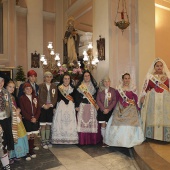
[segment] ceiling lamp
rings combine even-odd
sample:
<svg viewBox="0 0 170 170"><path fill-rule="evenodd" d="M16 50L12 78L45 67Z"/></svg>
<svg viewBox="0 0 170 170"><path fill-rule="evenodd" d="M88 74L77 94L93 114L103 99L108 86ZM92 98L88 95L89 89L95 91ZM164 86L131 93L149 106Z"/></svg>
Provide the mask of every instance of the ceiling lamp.
<svg viewBox="0 0 170 170"><path fill-rule="evenodd" d="M130 24L127 12L126 5L126 1L124 0L118 0L118 5L115 21L115 26L116 26L123 31L122 32L123 34L123 32ZM120 14L121 20L119 20L117 21L118 12ZM121 5L122 7L119 6Z"/></svg>

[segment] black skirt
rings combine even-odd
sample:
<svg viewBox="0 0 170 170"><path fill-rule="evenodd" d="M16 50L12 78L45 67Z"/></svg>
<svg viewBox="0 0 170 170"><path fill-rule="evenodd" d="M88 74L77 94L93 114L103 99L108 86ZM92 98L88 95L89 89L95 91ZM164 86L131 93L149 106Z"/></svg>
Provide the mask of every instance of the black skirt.
<svg viewBox="0 0 170 170"><path fill-rule="evenodd" d="M6 118L2 120L0 120L0 124L3 130L3 137L2 137L4 141L2 142L4 154L8 149L8 151L13 150L14 150L14 141L12 133L12 126L11 117L7 118Z"/></svg>
<svg viewBox="0 0 170 170"><path fill-rule="evenodd" d="M102 110L101 112L100 108L97 113L99 113L97 115L97 119L99 123L101 123L108 122L108 121L112 114L113 110L112 109L109 113L108 111L108 114L104 114Z"/></svg>
<svg viewBox="0 0 170 170"><path fill-rule="evenodd" d="M39 123L38 122L34 123L32 123L32 122L25 119L23 119L23 123L25 127L27 133L38 133L39 129Z"/></svg>
<svg viewBox="0 0 170 170"><path fill-rule="evenodd" d="M39 119L40 124L43 123L52 123L53 117L53 107L52 107L48 109L47 110L42 108L41 107L41 111Z"/></svg>

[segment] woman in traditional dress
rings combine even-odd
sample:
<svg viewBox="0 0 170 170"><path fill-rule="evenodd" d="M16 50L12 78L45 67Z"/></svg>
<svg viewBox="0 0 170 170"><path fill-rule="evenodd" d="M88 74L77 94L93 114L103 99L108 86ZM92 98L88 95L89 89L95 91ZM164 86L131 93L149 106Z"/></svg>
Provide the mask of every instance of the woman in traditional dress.
<svg viewBox="0 0 170 170"><path fill-rule="evenodd" d="M78 125L79 143L81 145L93 144L97 144L101 139L101 134L98 126L97 117L97 113L98 107L95 100L97 91L97 84L96 82L89 71L85 70L80 80L77 85L77 88L75 98L76 111L78 111L77 116Z"/></svg>
<svg viewBox="0 0 170 170"><path fill-rule="evenodd" d="M75 107L73 97L75 90L74 92L74 88L71 83L71 78L69 74L65 74L62 79L61 83L58 86L58 99L55 113L53 117L52 130L52 144L77 144L78 142L77 124L76 117Z"/></svg>
<svg viewBox="0 0 170 170"><path fill-rule="evenodd" d="M145 79L141 94L140 95L140 100L141 104L143 104L141 108L141 115L143 123L143 129L145 136L145 137L157 140L170 142L170 94L169 85L170 77L170 73L165 63L162 59L156 58L158 59L155 59L150 68Z"/></svg>
<svg viewBox="0 0 170 170"><path fill-rule="evenodd" d="M144 141L144 137L142 129L138 112L138 108L137 101L138 99L136 93L136 89L130 82L130 73L126 73L122 75L122 81L118 87L117 90L117 103L112 115L108 122L106 129L106 133L105 136L104 141L107 145L112 146L126 147L129 148L140 144Z"/></svg>
<svg viewBox="0 0 170 170"><path fill-rule="evenodd" d="M116 103L116 92L114 88L110 87L110 79L109 77L104 77L100 83L99 88L97 95L96 101L99 107L98 112L97 119L98 121L101 125L101 134L104 139L105 133L106 123L107 123L113 111L113 109ZM105 145L104 142L102 147L106 147L108 145Z"/></svg>
<svg viewBox="0 0 170 170"><path fill-rule="evenodd" d="M15 127L16 132L15 133L17 137L17 140L14 142L16 142L14 146L14 150L10 151L10 163L14 163L13 162L18 160L22 157L26 156L29 151L28 142L27 134L24 126L22 120L20 113L21 110L17 107L15 97L14 98L13 93L15 89L15 85L13 81L9 81L7 84L6 88L10 94L11 98L13 111L13 115L12 119L14 123L13 124L16 128Z"/></svg>

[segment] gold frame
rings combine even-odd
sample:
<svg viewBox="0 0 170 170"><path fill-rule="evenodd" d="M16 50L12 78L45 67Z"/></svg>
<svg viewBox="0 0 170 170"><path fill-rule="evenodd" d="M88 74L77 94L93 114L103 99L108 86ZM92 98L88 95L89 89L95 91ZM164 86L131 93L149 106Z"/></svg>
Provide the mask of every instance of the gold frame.
<svg viewBox="0 0 170 170"><path fill-rule="evenodd" d="M13 68L7 67L1 68L0 66L0 71L4 73L5 75L10 76L11 79L13 79Z"/></svg>

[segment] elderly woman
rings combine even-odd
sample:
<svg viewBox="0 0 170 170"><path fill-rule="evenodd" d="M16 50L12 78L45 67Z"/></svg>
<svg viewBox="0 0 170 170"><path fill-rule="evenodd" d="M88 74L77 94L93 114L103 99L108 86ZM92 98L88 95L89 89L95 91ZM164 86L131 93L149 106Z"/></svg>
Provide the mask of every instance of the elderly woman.
<svg viewBox="0 0 170 170"><path fill-rule="evenodd" d="M57 86L53 83L51 83L53 76L51 72L48 71L44 73L44 83L40 84L39 87L39 99L41 110L39 121L40 123L42 146L45 150L46 149L51 146L50 141L50 137L51 127L53 116L53 109L55 108L57 101Z"/></svg>
<svg viewBox="0 0 170 170"><path fill-rule="evenodd" d="M116 92L114 88L110 87L110 79L109 77L105 77L105 79L104 77L100 83L99 90L99 92L98 90L96 101L99 107L98 112L97 119L100 124L101 122L101 134L104 139L105 133L106 123L107 123L113 111L113 109L116 103ZM106 146L103 142L103 147Z"/></svg>
<svg viewBox="0 0 170 170"><path fill-rule="evenodd" d="M150 68L145 79L141 94L140 95L140 100L141 104L143 104L141 109L141 113L143 124L143 128L145 135L145 137L157 140L170 142L170 130L169 132L170 126L170 92L169 87L170 73L165 63L162 59L156 58L158 59L155 59Z"/></svg>
<svg viewBox="0 0 170 170"><path fill-rule="evenodd" d="M130 73L126 73L122 75L122 81L118 87L117 90L117 103L112 115L108 122L106 129L106 134L104 140L105 143L110 146L114 146L125 147L129 148L142 143L144 140L143 132L142 130L138 112L138 108L137 103L138 99L136 93L136 88L132 85L131 80Z"/></svg>
<svg viewBox="0 0 170 170"><path fill-rule="evenodd" d="M95 100L96 99L97 89L97 84L90 72L86 70L83 74L80 80L77 85L75 97L75 103L76 111L78 111L77 116L78 126L79 144L83 145L92 144L97 144L99 141L100 143L101 135L98 126L97 117L97 113L98 107Z"/></svg>

